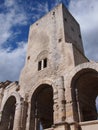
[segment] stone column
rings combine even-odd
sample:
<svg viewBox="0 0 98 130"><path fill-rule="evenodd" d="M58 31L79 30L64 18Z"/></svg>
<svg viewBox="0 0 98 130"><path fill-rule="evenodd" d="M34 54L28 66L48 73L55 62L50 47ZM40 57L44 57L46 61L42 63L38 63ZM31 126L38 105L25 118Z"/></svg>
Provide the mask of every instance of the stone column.
<svg viewBox="0 0 98 130"><path fill-rule="evenodd" d="M80 109L79 98L78 91L79 90L75 89L76 98L77 106L77 113L78 121L81 122L81 114Z"/></svg>
<svg viewBox="0 0 98 130"><path fill-rule="evenodd" d="M74 122L74 114L73 107L74 103L72 99L72 89L70 88L66 88L65 92L66 100L66 121L69 122Z"/></svg>
<svg viewBox="0 0 98 130"><path fill-rule="evenodd" d="M65 101L64 92L64 88L61 86L59 86L58 91L58 98L59 112L59 120L61 121L65 121Z"/></svg>
<svg viewBox="0 0 98 130"><path fill-rule="evenodd" d="M58 122L66 121L65 120L65 115L66 117L65 110L65 95L64 82L63 77L61 77L57 80L58 94L58 114L59 112Z"/></svg>
<svg viewBox="0 0 98 130"><path fill-rule="evenodd" d="M13 130L24 130L23 127L24 129L23 123L23 119L24 121L23 116L24 112L23 114L24 106L24 102L22 100L20 103L16 103L16 107L15 111L14 122Z"/></svg>
<svg viewBox="0 0 98 130"><path fill-rule="evenodd" d="M30 128L30 119L31 107L31 102L28 102L28 108L27 115L26 126L26 130L29 130Z"/></svg>
<svg viewBox="0 0 98 130"><path fill-rule="evenodd" d="M54 103L53 108L54 114L53 112L54 119L53 117L54 123L53 121L54 124L58 122L59 117L58 108L59 108L58 103L58 91L56 90L53 94L53 99Z"/></svg>
<svg viewBox="0 0 98 130"><path fill-rule="evenodd" d="M22 109L22 129L25 130L26 128L27 117L28 117L27 113L28 107L28 103L25 101L24 101Z"/></svg>
<svg viewBox="0 0 98 130"><path fill-rule="evenodd" d="M79 130L79 125L77 121L78 120L77 115L78 117L77 103L77 99L76 101L77 97L78 96L74 97L75 95L76 94L75 91L74 92L72 88L66 88L65 94L66 96L66 120L70 126L70 130ZM73 95L74 99L72 98L72 94L75 94L74 95Z"/></svg>

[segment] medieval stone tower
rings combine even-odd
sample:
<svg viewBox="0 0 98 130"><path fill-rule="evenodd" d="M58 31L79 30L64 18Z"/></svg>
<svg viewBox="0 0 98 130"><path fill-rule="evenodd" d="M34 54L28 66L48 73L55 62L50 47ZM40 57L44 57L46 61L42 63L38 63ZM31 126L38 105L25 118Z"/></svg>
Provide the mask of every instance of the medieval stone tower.
<svg viewBox="0 0 98 130"><path fill-rule="evenodd" d="M81 35L79 25L77 22L64 6L60 4L46 15L32 25L31 24L28 41L28 46L25 65L21 73L20 77L19 82L12 82L8 81L0 83L0 130L44 130L42 129L49 130L98 130L97 112L95 103L98 92L98 63L94 62L91 62L85 57L83 48Z"/></svg>

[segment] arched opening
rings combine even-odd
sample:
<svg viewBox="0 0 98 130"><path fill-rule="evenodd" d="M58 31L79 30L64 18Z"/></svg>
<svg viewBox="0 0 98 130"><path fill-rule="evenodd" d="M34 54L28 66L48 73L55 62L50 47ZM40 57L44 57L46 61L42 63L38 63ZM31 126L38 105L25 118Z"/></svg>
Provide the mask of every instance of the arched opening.
<svg viewBox="0 0 98 130"><path fill-rule="evenodd" d="M14 118L15 112L15 108L16 100L14 96L11 96L7 101L5 104L3 109L1 123L0 130L13 130Z"/></svg>
<svg viewBox="0 0 98 130"><path fill-rule="evenodd" d="M88 121L97 120L97 114L96 103L96 99L98 95L98 72L94 71L96 70L88 69L84 69L80 71L74 76L74 78L72 80L72 92L74 104L73 108L74 114L75 119L79 121Z"/></svg>
<svg viewBox="0 0 98 130"><path fill-rule="evenodd" d="M53 124L53 90L51 86L46 84L43 84L39 86L34 93L31 100L31 112L30 116L31 114L30 123L30 130L40 130L48 128L52 128L51 127Z"/></svg>

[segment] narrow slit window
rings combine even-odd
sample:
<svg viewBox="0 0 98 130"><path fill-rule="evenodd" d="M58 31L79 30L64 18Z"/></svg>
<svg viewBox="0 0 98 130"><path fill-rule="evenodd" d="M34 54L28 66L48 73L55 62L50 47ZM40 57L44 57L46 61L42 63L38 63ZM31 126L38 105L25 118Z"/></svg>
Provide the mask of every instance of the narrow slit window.
<svg viewBox="0 0 98 130"><path fill-rule="evenodd" d="M81 35L79 33L79 37L81 40Z"/></svg>
<svg viewBox="0 0 98 130"><path fill-rule="evenodd" d="M67 22L67 18L64 18L65 22Z"/></svg>
<svg viewBox="0 0 98 130"><path fill-rule="evenodd" d="M30 57L29 55L27 59L28 59L29 61Z"/></svg>
<svg viewBox="0 0 98 130"><path fill-rule="evenodd" d="M55 12L53 12L53 15L55 15Z"/></svg>
<svg viewBox="0 0 98 130"><path fill-rule="evenodd" d="M47 66L47 58L45 58L43 64L43 68L46 68Z"/></svg>
<svg viewBox="0 0 98 130"><path fill-rule="evenodd" d="M38 64L38 70L41 70L42 62L43 61L39 61Z"/></svg>
<svg viewBox="0 0 98 130"><path fill-rule="evenodd" d="M47 67L47 58L43 59L42 60L38 62L38 71L42 70Z"/></svg>
<svg viewBox="0 0 98 130"><path fill-rule="evenodd" d="M62 40L62 38L58 39L58 42L61 42Z"/></svg>

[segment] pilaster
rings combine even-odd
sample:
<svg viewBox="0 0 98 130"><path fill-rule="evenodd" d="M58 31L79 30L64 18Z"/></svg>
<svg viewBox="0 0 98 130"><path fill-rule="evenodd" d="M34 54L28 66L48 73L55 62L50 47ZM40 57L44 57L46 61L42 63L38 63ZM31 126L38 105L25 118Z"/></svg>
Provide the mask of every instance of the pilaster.
<svg viewBox="0 0 98 130"><path fill-rule="evenodd" d="M27 105L23 100L19 103L16 103L15 115L14 119L14 123L13 130L24 130L25 129L26 115Z"/></svg>
<svg viewBox="0 0 98 130"><path fill-rule="evenodd" d="M69 122L74 122L74 114L73 109L74 103L72 97L72 89L71 88L67 88L65 91L66 101L66 121Z"/></svg>
<svg viewBox="0 0 98 130"><path fill-rule="evenodd" d="M65 93L64 84L63 77L61 77L57 79L56 82L56 86L58 90L58 95L57 93L58 96L56 101L57 101L56 107L58 114L58 118L56 122L56 123L60 122L59 123L63 121L65 121L66 116L65 118L66 115L65 110ZM55 104L54 103L54 105L55 105Z"/></svg>
<svg viewBox="0 0 98 130"><path fill-rule="evenodd" d="M26 130L29 130L30 128L30 119L31 107L31 102L28 102L28 106L27 117L26 126Z"/></svg>

